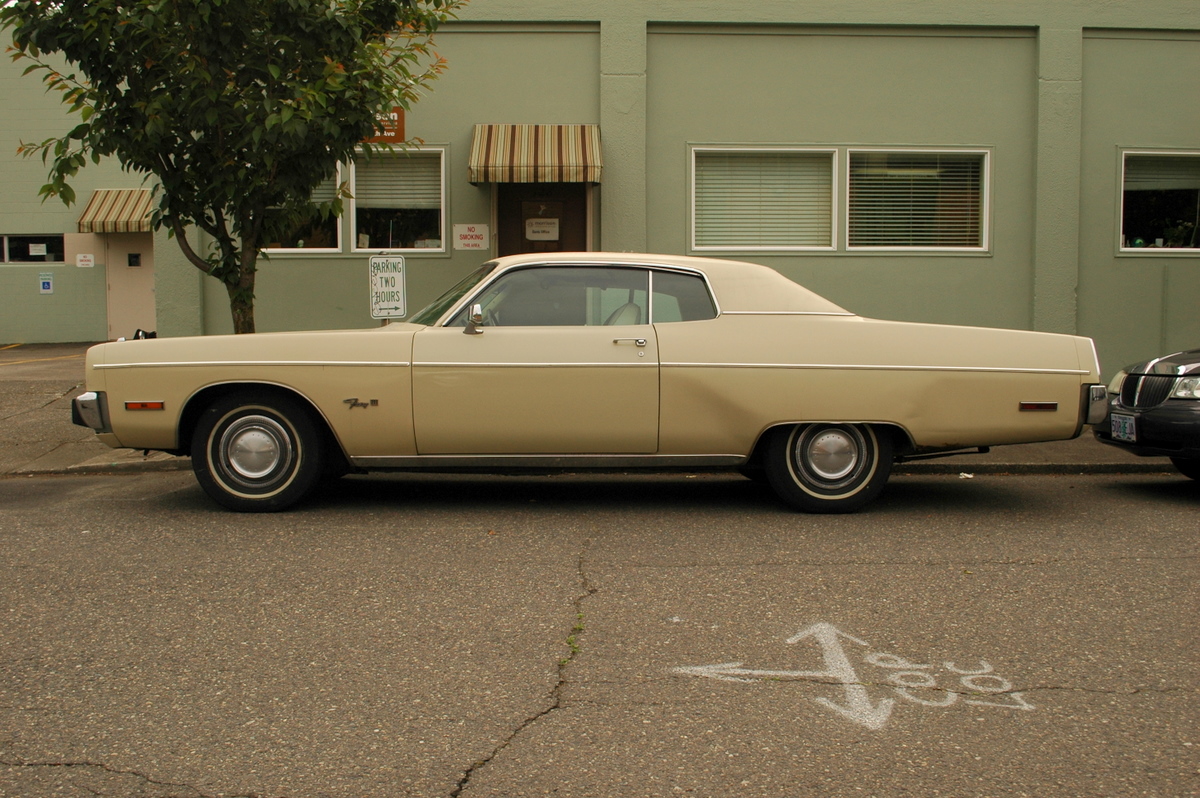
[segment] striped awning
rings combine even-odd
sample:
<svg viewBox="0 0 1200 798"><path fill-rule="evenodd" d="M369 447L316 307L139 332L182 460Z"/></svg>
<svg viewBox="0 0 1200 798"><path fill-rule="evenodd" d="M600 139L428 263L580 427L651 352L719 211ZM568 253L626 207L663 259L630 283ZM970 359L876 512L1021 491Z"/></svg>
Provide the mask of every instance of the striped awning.
<svg viewBox="0 0 1200 798"><path fill-rule="evenodd" d="M97 189L77 222L79 233L125 233L150 232L151 189Z"/></svg>
<svg viewBox="0 0 1200 798"><path fill-rule="evenodd" d="M599 183L601 179L602 161L599 126L590 124L477 124L475 128L469 164L469 182L474 183L501 182L525 183L540 182L580 182Z"/></svg>

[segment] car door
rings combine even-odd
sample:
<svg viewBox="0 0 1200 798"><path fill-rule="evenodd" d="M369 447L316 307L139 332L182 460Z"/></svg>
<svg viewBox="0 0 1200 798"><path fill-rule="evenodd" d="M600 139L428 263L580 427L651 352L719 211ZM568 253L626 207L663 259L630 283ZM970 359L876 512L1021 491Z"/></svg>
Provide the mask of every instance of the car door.
<svg viewBox="0 0 1200 798"><path fill-rule="evenodd" d="M468 325L464 314L446 326L426 328L415 335L413 362L413 413L419 455L497 455L650 454L657 451L659 391L657 342L648 314L646 269L582 266L546 266L515 270L502 275L471 302L483 311L483 325Z"/></svg>

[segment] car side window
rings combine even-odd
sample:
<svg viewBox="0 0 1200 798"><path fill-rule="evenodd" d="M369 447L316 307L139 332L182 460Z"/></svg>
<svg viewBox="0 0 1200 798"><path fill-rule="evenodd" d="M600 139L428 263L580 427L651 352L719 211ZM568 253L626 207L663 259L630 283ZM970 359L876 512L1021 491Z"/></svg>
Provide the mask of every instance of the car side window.
<svg viewBox="0 0 1200 798"><path fill-rule="evenodd" d="M472 304L479 304L483 312L485 326L587 326L648 324L648 270L635 268L605 268L560 266L522 269L505 274L479 296ZM467 313L466 308L451 322L451 326L465 326Z"/></svg>
<svg viewBox="0 0 1200 798"><path fill-rule="evenodd" d="M704 280L697 275L685 274L673 272L655 272L653 276L653 323L661 323L702 320L716 318L716 309Z"/></svg>

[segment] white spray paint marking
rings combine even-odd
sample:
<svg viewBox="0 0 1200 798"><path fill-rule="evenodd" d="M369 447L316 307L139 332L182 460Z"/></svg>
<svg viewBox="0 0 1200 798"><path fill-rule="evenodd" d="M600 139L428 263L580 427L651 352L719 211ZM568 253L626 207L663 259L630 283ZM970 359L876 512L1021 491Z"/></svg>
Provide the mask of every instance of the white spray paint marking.
<svg viewBox="0 0 1200 798"><path fill-rule="evenodd" d="M845 633L828 623L816 623L788 639L788 645L812 640L820 647L824 668L820 670L773 670L745 668L742 662L678 667L672 670L677 674L737 682L749 682L757 680L797 680L822 682L842 686L841 702L825 697L813 698L815 702L833 710L848 720L873 730L881 729L887 724L897 700L884 697L873 703L866 683L860 678L843 645L842 639L869 648L868 642ZM952 677L958 677L958 689L940 687L933 664L915 662L887 652L869 652L863 658L865 663L888 672L883 682L898 697L916 705L932 708L947 708L956 704L965 689L970 695L987 697L966 698L963 703L975 706L1027 710L1035 709L1020 692L1014 692L1010 681L994 673L992 665L983 659L976 668L961 668L953 662L943 662L942 667Z"/></svg>
<svg viewBox="0 0 1200 798"><path fill-rule="evenodd" d="M862 646L868 646L866 642L841 632L829 623L817 623L788 639L790 645L809 638L814 639L820 645L828 676L843 686L843 700L840 704L824 697L815 698L817 702L839 713L851 721L876 731L886 725L894 704L894 699L883 699L877 704L872 704L866 686L861 683L839 639L844 638Z"/></svg>

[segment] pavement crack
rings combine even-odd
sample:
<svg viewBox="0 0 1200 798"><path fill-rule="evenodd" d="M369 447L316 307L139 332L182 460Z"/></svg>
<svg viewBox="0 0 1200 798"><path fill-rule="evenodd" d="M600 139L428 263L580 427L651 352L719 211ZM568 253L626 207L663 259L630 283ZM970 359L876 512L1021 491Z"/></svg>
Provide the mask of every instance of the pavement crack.
<svg viewBox="0 0 1200 798"><path fill-rule="evenodd" d="M83 770L88 769L114 776L125 776L137 779L152 787L168 789L170 798L216 798L215 794L208 794L190 785L159 780L135 770L117 768L104 763L85 760L75 761L31 761L0 759L0 766L15 768L73 769L77 768ZM253 794L238 796L225 796L225 798L259 798Z"/></svg>
<svg viewBox="0 0 1200 798"><path fill-rule="evenodd" d="M1197 688L1184 686L1144 687L1134 687L1122 689L1102 688L1095 688L1079 686L1037 685L1030 687L1022 688L1021 692L1027 693L1038 692L1072 692L1114 696L1163 695L1176 693L1193 694L1198 692Z"/></svg>
<svg viewBox="0 0 1200 798"><path fill-rule="evenodd" d="M572 601L574 612L574 622L564 641L567 649L566 654L558 661L556 683L550 692L547 706L523 720L484 757L472 763L465 771L453 790L449 794L449 798L459 798L468 787L475 774L488 765L523 733L542 720L562 708L562 694L567 682L567 671L582 651L581 638L586 629L584 607L585 601L599 590L589 580L586 566L587 558L592 542L590 538L585 540L576 560L576 574L580 590Z"/></svg>

